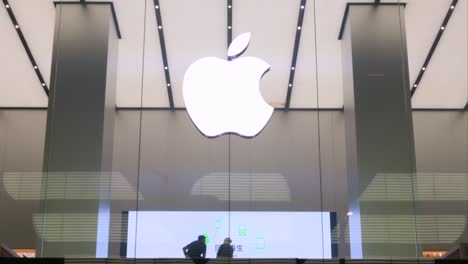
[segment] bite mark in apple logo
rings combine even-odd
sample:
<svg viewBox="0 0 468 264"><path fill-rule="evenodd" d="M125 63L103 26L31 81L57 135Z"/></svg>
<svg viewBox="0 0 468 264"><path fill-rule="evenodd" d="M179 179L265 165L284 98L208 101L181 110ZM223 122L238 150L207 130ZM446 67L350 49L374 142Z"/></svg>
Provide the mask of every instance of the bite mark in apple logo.
<svg viewBox="0 0 468 264"><path fill-rule="evenodd" d="M205 57L194 62L186 71L183 82L183 97L189 115L195 125L201 133L207 137L216 137L226 134L235 134L247 138L253 138L261 132L271 118L274 108L265 102L261 94L259 85L262 77L270 69L270 65L261 59L253 57L245 57L239 58L246 50L250 41L250 33L244 33L237 37L230 45L228 51L228 61L215 57Z"/></svg>

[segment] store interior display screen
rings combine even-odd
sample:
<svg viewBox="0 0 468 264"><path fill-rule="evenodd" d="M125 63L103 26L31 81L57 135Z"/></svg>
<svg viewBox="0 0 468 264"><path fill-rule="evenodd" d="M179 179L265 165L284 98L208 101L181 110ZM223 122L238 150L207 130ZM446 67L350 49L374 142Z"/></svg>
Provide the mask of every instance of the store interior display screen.
<svg viewBox="0 0 468 264"><path fill-rule="evenodd" d="M227 212L219 211L215 212L187 211L128 211L127 249L126 256L132 258L184 258L182 248L202 235L206 237L207 253L206 258L216 258L216 252L226 237L231 237L234 253L234 258L305 258L309 259L318 258L331 258L331 245L330 212Z"/></svg>

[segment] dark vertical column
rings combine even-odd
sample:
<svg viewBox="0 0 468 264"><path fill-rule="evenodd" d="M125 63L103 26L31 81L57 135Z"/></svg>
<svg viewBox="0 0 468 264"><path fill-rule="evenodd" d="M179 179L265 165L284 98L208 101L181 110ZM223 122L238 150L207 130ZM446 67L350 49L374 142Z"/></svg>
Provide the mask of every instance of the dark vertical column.
<svg viewBox="0 0 468 264"><path fill-rule="evenodd" d="M43 236L40 251L42 256L73 256L106 257L109 237L110 203L110 191L112 164L113 136L118 42L119 32L112 3L56 3L56 12L55 36L53 50L51 85L48 110L44 163L45 180L43 186L45 203L44 210Z"/></svg>
<svg viewBox="0 0 468 264"><path fill-rule="evenodd" d="M371 4L348 4L343 24L342 34L344 85L344 100L349 198L349 211L348 216L350 239L350 249L352 258L383 257L416 257L416 252L412 184L412 175L415 170L413 130L409 84L404 14L404 6L397 4L383 4L377 5Z"/></svg>

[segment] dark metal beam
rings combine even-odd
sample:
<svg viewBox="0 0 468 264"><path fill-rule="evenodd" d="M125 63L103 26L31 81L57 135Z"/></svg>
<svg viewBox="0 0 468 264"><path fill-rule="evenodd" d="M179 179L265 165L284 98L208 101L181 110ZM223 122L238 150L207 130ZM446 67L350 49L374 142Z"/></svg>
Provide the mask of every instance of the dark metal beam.
<svg viewBox="0 0 468 264"><path fill-rule="evenodd" d="M172 109L165 107L116 107L116 111L133 110L137 111L142 110L165 111L168 111ZM344 109L342 108L319 108L321 109L315 108L292 108L288 111L295 112L306 112L313 111L311 112L322 111L344 111ZM177 107L172 110L181 111L186 111L186 107ZM284 111L287 109L283 108L274 108L274 111ZM0 110L2 110L1 106ZM10 108L7 109L10 110ZM16 109L18 108L13 108Z"/></svg>
<svg viewBox="0 0 468 264"><path fill-rule="evenodd" d="M374 4L376 5L376 6L380 4L381 1L379 0L375 0Z"/></svg>
<svg viewBox="0 0 468 264"><path fill-rule="evenodd" d="M227 44L228 48L232 41L232 11L233 5L232 7L233 1L231 0L227 0Z"/></svg>
<svg viewBox="0 0 468 264"><path fill-rule="evenodd" d="M291 99L294 80L296 65L301 35L304 15L305 12L306 0L301 0L299 11L298 20L296 29L296 33L295 37L294 46L291 65L287 93L286 97L285 108L284 108L286 111L290 109L290 103Z"/></svg>
<svg viewBox="0 0 468 264"><path fill-rule="evenodd" d="M431 112L457 112L464 111L464 109L462 108L413 108L412 111Z"/></svg>
<svg viewBox="0 0 468 264"><path fill-rule="evenodd" d="M413 97L416 91L420 84L425 72L438 45L448 23L453 13L458 2L458 0L453 0L442 23L442 24L438 30L438 32L434 41L425 60L415 81L411 89L411 97Z"/></svg>
<svg viewBox="0 0 468 264"><path fill-rule="evenodd" d="M468 111L468 103L467 103L464 108L465 111Z"/></svg>
<svg viewBox="0 0 468 264"><path fill-rule="evenodd" d="M346 6L341 24L338 40L341 40L345 29L347 18L349 14L349 7L352 6L362 6L375 5L375 3L347 3ZM402 5L402 6L406 7L406 3L402 2L396 3L383 3L379 2L379 5L391 5L389 6L396 5Z"/></svg>
<svg viewBox="0 0 468 264"><path fill-rule="evenodd" d="M9 16L21 42L27 55L41 85L43 89L47 96L49 95L49 90L40 70L36 62L32 53L26 40L19 24L14 14L11 6L8 1L9 0L3 0L3 3Z"/></svg>
<svg viewBox="0 0 468 264"><path fill-rule="evenodd" d="M464 109L456 108L413 108L412 111L415 112L453 112L468 111L468 103ZM164 110L169 111L172 109L168 107L116 107L116 111L125 110L159 110L163 111ZM310 111L344 111L344 108L292 108L288 111L301 111L305 112ZM4 107L0 106L0 111L7 110L47 110L49 107ZM179 110L184 111L187 109L184 107L176 107L172 110ZM275 108L275 111L285 111L285 108Z"/></svg>
<svg viewBox="0 0 468 264"><path fill-rule="evenodd" d="M162 56L166 82L169 104L171 110L174 110L174 103L172 90L170 78L168 61L163 30L163 26L161 14L161 8L159 0L154 0L154 8L156 15L157 28L159 33L159 37Z"/></svg>
<svg viewBox="0 0 468 264"><path fill-rule="evenodd" d="M116 29L118 38L122 40L122 36L115 9L113 2L107 2L91 1L87 0L89 1L84 0L86 1L85 4L87 5L91 4L96 5L110 5L113 19L113 22ZM58 4L61 5L73 5L78 3L82 3L82 0L76 1L72 1L62 2L62 0L58 1L54 1L53 3L55 8Z"/></svg>

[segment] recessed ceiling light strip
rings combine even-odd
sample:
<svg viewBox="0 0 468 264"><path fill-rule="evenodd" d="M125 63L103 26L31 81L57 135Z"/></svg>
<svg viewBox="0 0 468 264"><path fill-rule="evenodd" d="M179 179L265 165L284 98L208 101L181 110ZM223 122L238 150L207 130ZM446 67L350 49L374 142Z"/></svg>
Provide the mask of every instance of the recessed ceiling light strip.
<svg viewBox="0 0 468 264"><path fill-rule="evenodd" d="M415 82L411 88L411 96L413 97L414 94L419 86L427 68L434 53L445 30L458 2L458 0L453 0L444 19L442 24L438 30L437 36L436 37L429 52L423 65L422 66L418 75Z"/></svg>
<svg viewBox="0 0 468 264"><path fill-rule="evenodd" d="M41 73L29 47L21 29L21 27L16 19L11 6L7 0L3 0L4 7L5 7L8 14L13 24L14 28L17 33L31 63L31 65L36 74L42 88L46 94L47 95L49 94L49 90L47 85Z"/></svg>
<svg viewBox="0 0 468 264"><path fill-rule="evenodd" d="M160 44L163 62L165 76L166 82L166 86L167 90L170 109L173 111L174 109L174 105L172 89L170 78L168 61L166 48L165 43L164 34L163 32L164 30L162 22L161 12L161 8L159 0L154 0L154 8L156 16L157 28L159 35Z"/></svg>
<svg viewBox="0 0 468 264"><path fill-rule="evenodd" d="M303 21L305 10L306 0L301 0L299 11L298 21L297 23L294 47L291 65L290 72L290 77L289 77L287 93L285 107L285 111L289 110L292 93L293 84L294 80L297 59L302 29Z"/></svg>
<svg viewBox="0 0 468 264"><path fill-rule="evenodd" d="M231 0L227 0L227 37L227 42L228 48L232 41L232 10L233 6L232 5L233 1Z"/></svg>

